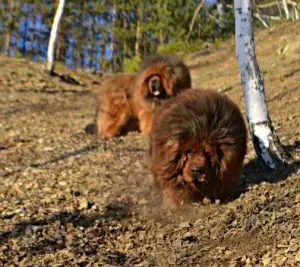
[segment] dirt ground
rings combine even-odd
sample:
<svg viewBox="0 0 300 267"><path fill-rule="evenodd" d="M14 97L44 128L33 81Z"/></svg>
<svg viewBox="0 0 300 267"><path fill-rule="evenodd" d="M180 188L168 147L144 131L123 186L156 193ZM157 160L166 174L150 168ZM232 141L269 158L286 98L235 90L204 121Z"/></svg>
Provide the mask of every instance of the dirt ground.
<svg viewBox="0 0 300 267"><path fill-rule="evenodd" d="M75 72L59 67L58 73L67 72L79 80L81 85L71 85L46 74L41 64L0 56L0 262L0 266L201 266L300 266L300 260L300 51L300 23L287 23L279 26L256 32L256 45L258 61L264 77L269 110L275 128L287 152L293 155L295 163L287 168L268 175L261 171L250 141L243 174L236 198L225 204L214 204L207 206L196 204L183 214L175 214L161 209L158 195L152 184L152 178L146 167L147 137L135 132L123 137L97 141L95 137L84 135L84 126L92 121L94 114L94 92L101 81L101 77L90 73ZM199 87L215 89L227 94L244 109L242 90L235 55L234 40L230 40L216 47L209 47L207 51L189 56L188 63L191 68L194 87Z"/></svg>

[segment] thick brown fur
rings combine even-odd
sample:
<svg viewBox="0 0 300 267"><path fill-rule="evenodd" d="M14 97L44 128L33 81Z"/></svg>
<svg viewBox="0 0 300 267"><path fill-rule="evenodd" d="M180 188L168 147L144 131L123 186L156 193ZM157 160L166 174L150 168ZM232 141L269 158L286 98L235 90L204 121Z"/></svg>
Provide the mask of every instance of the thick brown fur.
<svg viewBox="0 0 300 267"><path fill-rule="evenodd" d="M199 201L204 198L226 200L231 194L235 184L239 178L242 168L244 157L246 153L247 135L246 125L238 106L225 95L209 90L194 89L184 92L178 96L164 103L158 110L155 115L150 136L149 168L154 176L154 182L159 189L167 206L178 207L188 202Z"/></svg>
<svg viewBox="0 0 300 267"><path fill-rule="evenodd" d="M135 130L139 130L138 124L135 118L134 110L134 106L132 96L136 81L136 74L117 74L106 78L102 83L97 93L96 102L96 117L97 133L99 137L110 137L125 134L129 131Z"/></svg>
<svg viewBox="0 0 300 267"><path fill-rule="evenodd" d="M191 88L191 79L190 72L186 65L177 56L170 54L163 55L156 55L147 57L141 65L137 74L136 88L135 88L133 97L135 106L135 113L139 120L140 130L144 133L150 133L153 120L153 114L162 103L162 102L179 94L187 89Z"/></svg>
<svg viewBox="0 0 300 267"><path fill-rule="evenodd" d="M96 117L96 122L97 128L89 124L86 128L86 132L90 133L94 132L96 128L99 137L111 137L126 134L128 131L139 130L146 134L150 132L152 124L153 114L163 101L177 95L182 91L191 87L191 79L189 70L180 59L173 55L157 55L148 57L141 65L138 72L133 74L118 74L109 77L104 80L99 88L96 100L97 104Z"/></svg>

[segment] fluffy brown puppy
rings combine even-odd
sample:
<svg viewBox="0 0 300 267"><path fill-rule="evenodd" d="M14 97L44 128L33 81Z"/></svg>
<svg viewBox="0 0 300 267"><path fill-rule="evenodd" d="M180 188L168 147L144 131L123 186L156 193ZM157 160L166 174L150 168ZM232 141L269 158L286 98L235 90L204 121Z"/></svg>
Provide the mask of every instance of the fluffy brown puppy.
<svg viewBox="0 0 300 267"><path fill-rule="evenodd" d="M177 57L171 54L167 54L163 55L156 55L147 57L141 65L137 74L136 86L133 97L135 108L135 113L139 120L140 130L144 133L150 133L151 127L152 127L153 115L156 110L161 104L161 103L167 99L175 96L187 89L191 88L191 79L190 72L186 65Z"/></svg>
<svg viewBox="0 0 300 267"><path fill-rule="evenodd" d="M97 98L97 113L96 118L97 130L99 137L109 137L126 134L127 132L140 129L144 133L149 133L152 125L153 114L158 106L165 100L176 95L180 92L191 87L191 79L189 70L182 61L173 55L157 55L146 58L136 74L119 74L106 78L102 83L98 91ZM91 132L95 129L91 126L87 126L85 132Z"/></svg>
<svg viewBox="0 0 300 267"><path fill-rule="evenodd" d="M240 175L244 157L246 153L247 132L244 120L238 107L225 95L209 90L202 90L198 89L184 92L178 96L164 103L158 110L155 115L150 136L149 168L153 174L155 183L160 190L166 205L173 207L179 207L186 202L198 201L204 198L225 200L231 194L235 184Z"/></svg>
<svg viewBox="0 0 300 267"><path fill-rule="evenodd" d="M140 129L139 128L135 115L133 99L132 97L136 81L136 74L115 74L117 75L110 76L104 79L98 90L96 100L96 116L97 132L99 137L109 137L126 134L129 131Z"/></svg>

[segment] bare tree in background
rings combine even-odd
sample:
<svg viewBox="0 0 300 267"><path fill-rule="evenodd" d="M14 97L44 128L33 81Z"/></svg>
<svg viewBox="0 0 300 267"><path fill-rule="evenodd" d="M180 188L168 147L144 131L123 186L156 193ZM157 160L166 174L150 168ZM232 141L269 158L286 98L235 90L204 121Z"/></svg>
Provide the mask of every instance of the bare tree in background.
<svg viewBox="0 0 300 267"><path fill-rule="evenodd" d="M189 38L194 26L195 21L197 16L200 11L200 10L204 3L204 0L200 0L198 5L195 11L191 22L189 27L189 31L187 35L186 40L189 41Z"/></svg>
<svg viewBox="0 0 300 267"><path fill-rule="evenodd" d="M60 21L63 13L65 2L65 0L59 0L58 6L55 14L51 30L48 46L47 57L47 69L50 73L51 75L54 71L54 67L55 61L54 62L55 45L56 43L58 30L59 24Z"/></svg>
<svg viewBox="0 0 300 267"><path fill-rule="evenodd" d="M252 27L252 0L234 0L235 22L235 33L237 58L241 76L241 80L243 87L246 111L246 115L248 120L250 132L256 153L263 167L270 169L274 169L289 162L287 157L275 132L268 112L265 95L264 82L257 63L255 52L255 46Z"/></svg>
<svg viewBox="0 0 300 267"><path fill-rule="evenodd" d="M10 47L12 32L13 34L14 25L13 12L15 7L15 3L14 0L10 0L8 4L8 14L7 12L8 18L8 28L6 33L5 44L6 53L8 56Z"/></svg>
<svg viewBox="0 0 300 267"><path fill-rule="evenodd" d="M110 50L110 57L109 57L111 61L110 68L110 72L113 72L115 69L116 68L115 63L115 56L116 58L115 51L115 47L116 37L114 33L115 29L114 29L116 22L117 12L118 10L116 1L113 2L112 13L111 30Z"/></svg>
<svg viewBox="0 0 300 267"><path fill-rule="evenodd" d="M289 20L289 12L286 0L282 0L283 7L286 17L287 20Z"/></svg>
<svg viewBox="0 0 300 267"><path fill-rule="evenodd" d="M140 44L141 34L142 36L141 30L141 26L143 18L143 1L138 0L137 7L137 26L136 33L135 50L135 55L137 55L139 54Z"/></svg>

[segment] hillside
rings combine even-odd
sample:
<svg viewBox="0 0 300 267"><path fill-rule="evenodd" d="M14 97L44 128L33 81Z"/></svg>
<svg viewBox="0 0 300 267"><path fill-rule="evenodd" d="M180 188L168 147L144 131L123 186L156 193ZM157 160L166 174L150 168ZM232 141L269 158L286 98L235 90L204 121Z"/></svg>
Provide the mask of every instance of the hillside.
<svg viewBox="0 0 300 267"><path fill-rule="evenodd" d="M297 266L300 261L300 55L300 23L286 23L279 26L257 32L255 36L258 61L264 77L269 111L275 128L286 150L293 155L296 162L287 169L280 170L270 175L264 174L259 167L250 140L241 185L237 190L238 196L228 204L194 205L186 214L175 214L161 210L157 194L152 185L152 178L146 167L147 137L135 132L124 137L96 141L94 137L85 135L83 126L92 121L94 114L94 92L101 81L100 76L58 68L58 72L70 74L80 81L82 85L71 85L46 74L41 64L0 55L0 266L210 266ZM217 46L212 46L205 51L188 56L188 63L191 68L194 87L216 89L227 94L244 110L242 90L235 55L234 39Z"/></svg>

